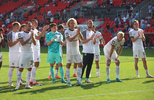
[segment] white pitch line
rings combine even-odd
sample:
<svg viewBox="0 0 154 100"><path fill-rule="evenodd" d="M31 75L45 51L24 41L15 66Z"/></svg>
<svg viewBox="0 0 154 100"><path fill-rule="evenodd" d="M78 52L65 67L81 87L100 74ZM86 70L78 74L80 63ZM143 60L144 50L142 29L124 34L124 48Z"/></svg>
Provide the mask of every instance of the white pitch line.
<svg viewBox="0 0 154 100"><path fill-rule="evenodd" d="M146 91L150 91L154 90L154 89L145 89L147 90L142 90L130 91L118 92L110 93L102 94L88 95L83 96L69 97L62 98L52 99L49 100L55 100L68 99L78 98L89 97L95 96L106 95L119 94L126 93L139 92Z"/></svg>

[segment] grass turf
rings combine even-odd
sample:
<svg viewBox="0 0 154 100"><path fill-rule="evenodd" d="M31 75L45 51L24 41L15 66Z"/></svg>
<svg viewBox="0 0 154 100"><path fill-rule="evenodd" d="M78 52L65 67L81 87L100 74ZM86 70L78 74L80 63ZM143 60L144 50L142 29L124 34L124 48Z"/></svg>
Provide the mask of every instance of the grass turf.
<svg viewBox="0 0 154 100"><path fill-rule="evenodd" d="M19 99L26 100L48 100L57 99L55 100L64 99L69 99L74 100L78 99L91 100L100 100L104 99L115 100L154 100L154 78L145 78L146 76L141 59L139 61L139 71L140 77L138 80L136 77L136 72L134 68L134 60L132 56L132 50L130 49L123 49L121 56L119 58L121 63L120 66L120 79L124 81L120 83L119 82L115 82L116 75L115 70L115 65L113 61L110 67L110 75L111 83L107 83L106 80L107 76L106 75L106 69L105 58L103 54L103 49L101 48L100 72L101 77L99 78L96 77L96 72L95 63L93 63L92 74L91 72L92 77L90 79L95 83L91 83L89 84L84 82L85 76L85 74L84 74L82 82L86 84L86 87L75 86L76 80L76 78L72 77L73 73L73 66L72 64L71 71L71 82L73 86L71 87L67 87L67 84L61 83L61 79L56 79L56 83L52 83L52 79L47 80L47 78L49 74L49 65L46 61L47 57L47 47L43 47L42 49L41 47L41 60L39 68L37 69L36 78L37 82L38 82L44 85L42 86L33 86L33 89L25 89L25 87L20 85L20 89L16 91L14 88L15 88L16 82L16 69L14 69L13 74L12 80L14 85L14 87L8 87L8 75L9 63L8 48L6 48L2 49L3 60L3 64L1 69L0 72L0 84L2 91L0 91L0 100L15 100ZM149 67L149 71L153 76L154 74L154 50L152 49L148 49L146 50L148 69ZM63 61L64 69L65 71L66 65L66 50L64 47L63 52L64 52L63 57ZM24 69L22 76L23 79L26 79L26 75L27 71L25 70Z"/></svg>

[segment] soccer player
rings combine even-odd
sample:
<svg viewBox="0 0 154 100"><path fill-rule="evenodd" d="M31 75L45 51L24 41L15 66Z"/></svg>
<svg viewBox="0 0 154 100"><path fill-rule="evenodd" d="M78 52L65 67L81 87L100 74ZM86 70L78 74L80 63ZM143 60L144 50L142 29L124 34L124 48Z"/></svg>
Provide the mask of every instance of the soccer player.
<svg viewBox="0 0 154 100"><path fill-rule="evenodd" d="M88 83L93 83L93 82L89 80L89 77L93 61L94 55L94 45L96 42L96 38L100 37L97 35L95 36L94 32L92 30L93 25L93 21L91 20L90 19L87 23L87 29L84 31L82 33L84 39L80 41L82 41L83 48L83 52L82 50L83 54L83 65L81 79L84 73L84 71L87 65L86 74L86 78L85 82Z"/></svg>
<svg viewBox="0 0 154 100"><path fill-rule="evenodd" d="M81 55L79 49L79 39L81 39L82 41L83 38L80 32L80 27L77 28L79 29L75 29L76 25L77 27L77 21L73 18L71 18L67 21L66 26L67 24L68 28L65 32L66 41L67 51L67 57L66 61L67 59L66 72L67 82L67 86L72 86L71 82L70 81L70 69L71 63L77 62L76 63L78 64L77 75L77 81L76 85L85 86L81 81L80 76L81 78L82 70L82 65L83 67Z"/></svg>
<svg viewBox="0 0 154 100"><path fill-rule="evenodd" d="M33 88L29 85L29 81L31 76L31 72L33 64L33 55L32 44L36 45L36 42L33 35L35 34L32 32L31 31L32 27L32 23L28 21L25 23L24 32L18 34L18 36L21 46L21 54L19 64L19 70L17 76L17 84L15 89L17 89L15 90L19 89L20 86L20 82L22 74L24 68L27 68L26 83L25 89L26 88L27 89L29 89Z"/></svg>
<svg viewBox="0 0 154 100"><path fill-rule="evenodd" d="M62 34L64 33L64 27L61 23L59 26L58 24L58 32ZM55 71L55 78L60 78L58 75L58 71L59 67L57 62L56 64ZM65 44L64 41L62 45L60 45L60 49L61 57L63 58L62 54L63 54L62 50L62 46ZM49 72L48 80L49 79L51 78L51 73ZM63 40L63 34L62 36L62 42Z"/></svg>
<svg viewBox="0 0 154 100"><path fill-rule="evenodd" d="M109 69L111 62L112 59L115 63L116 65L116 80L114 81L118 82L122 82L119 78L119 72L120 68L119 67L120 63L119 58L118 58L122 51L125 40L124 37L124 33L120 31L121 32L118 32L117 36L111 39L104 47L104 53L106 61L106 67L107 81L109 83L111 82L110 79L109 75L110 71L110 67ZM118 51L118 55L116 51L116 50L119 49Z"/></svg>
<svg viewBox="0 0 154 100"><path fill-rule="evenodd" d="M144 68L146 72L147 76L145 77L149 78L153 78L154 77L150 75L148 71L147 63L146 58L146 54L144 50L143 43L142 41L145 41L145 37L142 29L139 28L139 24L138 20L134 20L133 24L133 28L135 29L131 29L129 33L131 38L131 40L133 43L133 57L135 60L135 69L137 74L137 78L139 78L138 67L138 59L141 58L142 58Z"/></svg>
<svg viewBox="0 0 154 100"><path fill-rule="evenodd" d="M100 41L100 39L103 44L103 46L105 46L105 42L100 32L99 32L95 30L95 26L94 24L92 30L95 34L95 37L98 33L99 37L99 38L96 39L96 44L94 46L94 57L96 65L96 71L97 77L100 77L99 70L99 66L100 54L100 50L99 46L100 42L99 44Z"/></svg>
<svg viewBox="0 0 154 100"><path fill-rule="evenodd" d="M55 83L54 68L53 69L55 61L57 63L58 63L59 68L61 76L61 83L66 83L66 81L64 79L64 72L63 67L61 54L60 49L60 44L61 44L63 43L62 38L62 37L61 33L57 32L57 25L54 23L52 23L50 24L51 32L47 33L46 36L46 40L48 47L48 51L47 62L50 63L50 69L52 78L52 82Z"/></svg>
<svg viewBox="0 0 154 100"><path fill-rule="evenodd" d="M8 73L9 86L13 87L12 80L12 76L14 68L16 67L16 74L18 74L19 68L20 53L21 53L20 43L18 37L18 32L20 28L20 24L19 22L15 22L13 23L12 24L13 28L12 31L7 34L7 38L9 49L9 65L10 67ZM21 82L20 83L21 85L25 85Z"/></svg>
<svg viewBox="0 0 154 100"><path fill-rule="evenodd" d="M41 61L40 56L40 41L39 41L42 36L45 36L46 31L49 27L49 25L44 26L42 32L40 32L36 29L38 26L38 21L36 19L32 19L34 20L31 20L32 26L32 30L30 30L34 33L34 37L36 41L36 45L31 46L33 47L33 56L34 66L32 67L31 76L29 84L31 85L35 85L42 86L42 84L39 84L38 81L37 83L35 78L36 76L36 71L39 66L39 62Z"/></svg>
<svg viewBox="0 0 154 100"><path fill-rule="evenodd" d="M4 29L2 28L0 28L0 69L2 65L2 60L1 47L4 48L5 46L4 38L2 32L4 32ZM2 90L1 88L0 90Z"/></svg>

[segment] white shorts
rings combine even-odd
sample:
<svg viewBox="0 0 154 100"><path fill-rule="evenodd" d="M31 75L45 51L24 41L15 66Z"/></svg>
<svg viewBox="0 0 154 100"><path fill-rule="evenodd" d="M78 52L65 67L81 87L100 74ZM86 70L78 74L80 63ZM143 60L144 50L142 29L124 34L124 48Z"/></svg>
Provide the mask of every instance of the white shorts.
<svg viewBox="0 0 154 100"><path fill-rule="evenodd" d="M119 60L119 59L117 59L117 57L118 56L115 50L113 52L111 57L111 60L114 61L116 64L117 60ZM106 63L109 57L110 54L110 51L109 50L104 49L104 55L105 55ZM117 60L116 60L117 59Z"/></svg>
<svg viewBox="0 0 154 100"><path fill-rule="evenodd" d="M67 63L75 63L73 62L78 63L82 62L81 54L75 55L71 55L67 54Z"/></svg>
<svg viewBox="0 0 154 100"><path fill-rule="evenodd" d="M146 58L146 54L144 50L145 49L140 49L142 50L133 50L133 58Z"/></svg>
<svg viewBox="0 0 154 100"><path fill-rule="evenodd" d="M41 61L40 54L40 50L34 50L33 53L33 61L36 62L40 62Z"/></svg>
<svg viewBox="0 0 154 100"><path fill-rule="evenodd" d="M19 68L32 68L33 66L33 53L29 52L21 52L20 60L19 64Z"/></svg>
<svg viewBox="0 0 154 100"><path fill-rule="evenodd" d="M12 67L19 67L20 56L20 52L15 53L17 52L13 53L15 52L10 52L9 55L9 66Z"/></svg>
<svg viewBox="0 0 154 100"><path fill-rule="evenodd" d="M100 53L94 53L94 57L95 61L99 61L100 59Z"/></svg>
<svg viewBox="0 0 154 100"><path fill-rule="evenodd" d="M2 62L2 54L0 52L0 62Z"/></svg>

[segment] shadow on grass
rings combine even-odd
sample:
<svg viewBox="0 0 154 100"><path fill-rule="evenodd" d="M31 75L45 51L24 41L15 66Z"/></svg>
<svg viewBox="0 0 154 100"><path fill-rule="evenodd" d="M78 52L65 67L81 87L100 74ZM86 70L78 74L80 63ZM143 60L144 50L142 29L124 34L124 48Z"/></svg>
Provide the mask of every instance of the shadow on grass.
<svg viewBox="0 0 154 100"><path fill-rule="evenodd" d="M154 82L154 80L151 80L143 82L143 84ZM153 77L153 79L154 79L154 78Z"/></svg>
<svg viewBox="0 0 154 100"><path fill-rule="evenodd" d="M143 79L145 78L139 78L133 77L135 78L130 78L120 79L123 80L134 80Z"/></svg>

